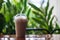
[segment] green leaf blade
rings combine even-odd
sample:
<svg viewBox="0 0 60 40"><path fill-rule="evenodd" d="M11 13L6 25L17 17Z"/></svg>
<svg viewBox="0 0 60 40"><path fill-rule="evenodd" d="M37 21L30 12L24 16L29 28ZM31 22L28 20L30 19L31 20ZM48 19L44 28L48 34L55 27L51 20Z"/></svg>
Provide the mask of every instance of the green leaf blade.
<svg viewBox="0 0 60 40"><path fill-rule="evenodd" d="M42 13L44 13L44 12L33 4L29 3L30 6L38 11Z"/></svg>
<svg viewBox="0 0 60 40"><path fill-rule="evenodd" d="M44 14L36 12L37 11L33 11L34 14L38 16L38 18L45 20Z"/></svg>
<svg viewBox="0 0 60 40"><path fill-rule="evenodd" d="M29 21L29 17L31 10L31 8L30 8L27 13L27 17Z"/></svg>
<svg viewBox="0 0 60 40"><path fill-rule="evenodd" d="M54 7L52 7L49 12L48 17L48 22L50 20L52 13Z"/></svg>
<svg viewBox="0 0 60 40"><path fill-rule="evenodd" d="M42 26L46 27L47 30L48 28L44 21L42 20L40 20L36 18L32 18L33 20L39 24L44 25Z"/></svg>
<svg viewBox="0 0 60 40"><path fill-rule="evenodd" d="M48 13L47 14L49 7L49 0L48 0L47 5L45 8L45 13L46 13L45 17L46 17Z"/></svg>
<svg viewBox="0 0 60 40"><path fill-rule="evenodd" d="M54 16L53 16L50 21L49 30L50 31L52 31L54 27L53 26L52 21L53 23Z"/></svg>

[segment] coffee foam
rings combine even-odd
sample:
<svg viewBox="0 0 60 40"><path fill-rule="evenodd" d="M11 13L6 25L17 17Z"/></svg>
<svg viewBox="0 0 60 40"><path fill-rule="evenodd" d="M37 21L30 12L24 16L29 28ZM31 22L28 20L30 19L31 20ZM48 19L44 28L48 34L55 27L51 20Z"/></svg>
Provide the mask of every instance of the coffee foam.
<svg viewBox="0 0 60 40"><path fill-rule="evenodd" d="M24 15L16 14L18 15L14 16L14 22L19 19L26 19L28 18Z"/></svg>

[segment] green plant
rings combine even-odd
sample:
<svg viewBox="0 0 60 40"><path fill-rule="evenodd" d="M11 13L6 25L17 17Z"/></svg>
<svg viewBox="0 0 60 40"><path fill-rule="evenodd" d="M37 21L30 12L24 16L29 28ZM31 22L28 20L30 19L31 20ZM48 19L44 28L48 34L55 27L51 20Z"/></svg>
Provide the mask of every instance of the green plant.
<svg viewBox="0 0 60 40"><path fill-rule="evenodd" d="M0 34L3 33L3 31L2 33L4 26L5 28L5 21L6 23L4 15L0 12ZM2 5L4 1L5 0L0 0L0 10L1 12Z"/></svg>
<svg viewBox="0 0 60 40"><path fill-rule="evenodd" d="M13 18L16 14L22 13L26 15L28 19L30 18L28 17L30 13L31 9L30 8L28 8L28 6L27 6L27 0L19 0L19 2L17 2L17 0L12 0L12 2L10 2L10 0L7 0L7 2L3 2L3 4L1 8L1 11L0 11L4 16L5 17L5 20L6 22L4 22L5 24L3 31L2 30L3 34L14 34L15 33L15 25L13 20L15 19ZM13 3L12 3L13 2ZM28 25L29 25L29 24Z"/></svg>
<svg viewBox="0 0 60 40"><path fill-rule="evenodd" d="M13 21L14 19L13 18L16 14L21 13L25 14L27 16L28 19L28 25L27 25L27 28L44 28L47 29L48 31L52 31L54 28L52 22L53 22L54 16L52 16L52 11L54 7L51 8L49 12L49 1L47 2L47 6L44 8L41 7L41 8L39 8L34 5L33 4L29 3L30 6L32 6L34 8L33 10L27 6L27 0L19 0L19 2L17 2L17 0L12 0L12 2L10 2L10 0L7 0L7 2L1 2L1 0L0 0L0 3L1 3L0 8L1 9L0 12L1 14L3 14L4 18L3 18L5 22L3 22L4 24L3 25L4 25L4 29L3 26L1 26L1 29L3 29L3 30L0 31L4 34L14 34L15 33L15 25L14 25L14 21ZM34 32L32 31L30 32L30 31L28 33L32 34L32 33L34 34L34 33L39 33L38 31L37 32ZM58 24L56 24L56 28L55 29L60 27L59 26L57 26ZM47 33L48 32L42 31L42 32L39 32L42 33L43 32L43 33ZM34 13L32 14L32 12ZM33 17L32 19L31 17ZM3 3L3 5L2 4ZM3 1L3 0L2 0ZM52 16L52 17L51 17ZM5 19L4 19L5 18ZM59 32L60 33L60 32Z"/></svg>
<svg viewBox="0 0 60 40"><path fill-rule="evenodd" d="M34 10L31 11L35 14L35 17L32 17L33 20L37 23L39 24L36 24L40 26L37 28L43 28L47 30L51 33L51 31L55 30L54 29L53 20L54 20L54 16L52 16L53 8L55 7L52 6L49 11L49 0L48 1L46 7L44 8L41 7L41 8L36 7L34 4L29 3L29 4ZM43 33L48 33L44 31L43 31ZM56 26L57 28L57 25ZM56 29L56 28L55 27L55 29Z"/></svg>
<svg viewBox="0 0 60 40"><path fill-rule="evenodd" d="M18 2L14 1L14 0L12 1L16 3L14 4L9 1L11 0L7 0L7 2L3 2L3 6L1 3L1 8L0 12L2 13L5 18L6 24L4 21L5 25L2 31L4 35L5 34L14 34L15 32L15 27L13 19L14 20L13 18L14 16L22 11L23 13L25 13L27 9L28 9L26 3L27 5L27 0L21 0ZM3 1L4 0L2 0L2 1ZM1 2L1 1L0 0L0 2ZM23 9L24 10L22 10L22 9ZM1 23L1 22L0 21L0 23ZM2 27L1 26L1 28L2 28ZM0 31L1 31L1 30L0 29Z"/></svg>
<svg viewBox="0 0 60 40"><path fill-rule="evenodd" d="M5 25L5 18L3 14L1 12L0 14L0 33L2 33L2 31Z"/></svg>
<svg viewBox="0 0 60 40"><path fill-rule="evenodd" d="M2 3L5 1L1 0L0 1L0 10L2 6Z"/></svg>

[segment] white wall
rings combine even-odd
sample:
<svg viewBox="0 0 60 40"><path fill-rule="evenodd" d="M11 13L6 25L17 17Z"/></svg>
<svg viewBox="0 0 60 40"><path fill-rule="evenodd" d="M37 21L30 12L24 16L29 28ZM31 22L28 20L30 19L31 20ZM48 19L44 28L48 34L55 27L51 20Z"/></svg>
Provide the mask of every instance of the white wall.
<svg viewBox="0 0 60 40"><path fill-rule="evenodd" d="M38 7L40 7L43 0L28 0L28 2L32 3ZM44 0L45 2L43 6L44 8L46 6L47 0Z"/></svg>
<svg viewBox="0 0 60 40"><path fill-rule="evenodd" d="M57 15L55 16L58 18L58 22L60 25L60 0L50 0L50 7L53 6L54 6L53 15Z"/></svg>

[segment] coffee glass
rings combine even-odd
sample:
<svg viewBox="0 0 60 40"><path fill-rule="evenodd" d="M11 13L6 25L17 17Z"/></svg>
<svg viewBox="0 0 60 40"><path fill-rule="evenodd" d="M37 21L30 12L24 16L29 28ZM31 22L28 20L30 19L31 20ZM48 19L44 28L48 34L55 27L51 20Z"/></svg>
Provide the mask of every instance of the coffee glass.
<svg viewBox="0 0 60 40"><path fill-rule="evenodd" d="M16 39L19 40L25 40L25 34L27 23L27 17L24 15L19 15L21 14L17 15L14 17L15 26L16 34Z"/></svg>

